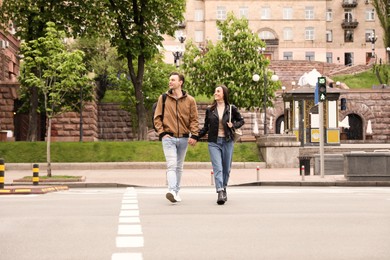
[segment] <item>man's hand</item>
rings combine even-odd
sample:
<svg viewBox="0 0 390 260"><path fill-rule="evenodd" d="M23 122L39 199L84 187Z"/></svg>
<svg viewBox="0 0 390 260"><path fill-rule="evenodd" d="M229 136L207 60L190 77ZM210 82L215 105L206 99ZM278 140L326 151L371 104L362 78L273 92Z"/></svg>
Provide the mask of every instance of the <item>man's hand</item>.
<svg viewBox="0 0 390 260"><path fill-rule="evenodd" d="M198 141L192 138L190 138L189 137L188 142L191 146L195 146L197 142Z"/></svg>

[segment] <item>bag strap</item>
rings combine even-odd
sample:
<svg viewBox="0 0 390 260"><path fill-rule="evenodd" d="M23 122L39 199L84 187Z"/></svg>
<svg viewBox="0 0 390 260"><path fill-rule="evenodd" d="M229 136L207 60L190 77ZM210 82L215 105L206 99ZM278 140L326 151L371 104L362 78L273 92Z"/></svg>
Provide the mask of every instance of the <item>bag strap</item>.
<svg viewBox="0 0 390 260"><path fill-rule="evenodd" d="M229 123L231 123L232 109L232 105L230 105L229 110Z"/></svg>

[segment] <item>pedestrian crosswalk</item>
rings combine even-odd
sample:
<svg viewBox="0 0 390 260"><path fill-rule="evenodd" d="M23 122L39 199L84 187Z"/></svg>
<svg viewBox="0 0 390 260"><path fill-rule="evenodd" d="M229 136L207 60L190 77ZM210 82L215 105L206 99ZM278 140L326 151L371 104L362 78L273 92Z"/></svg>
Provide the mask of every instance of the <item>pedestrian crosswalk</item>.
<svg viewBox="0 0 390 260"><path fill-rule="evenodd" d="M118 252L112 254L111 260L123 260L127 259L138 260L142 260L143 258L142 253L138 249L144 247L144 241L141 223L140 218L140 211L139 213L137 194L135 189L131 187L126 189L123 195L121 207L121 210L119 214L118 229L117 236L115 241ZM122 252L124 248L125 252Z"/></svg>

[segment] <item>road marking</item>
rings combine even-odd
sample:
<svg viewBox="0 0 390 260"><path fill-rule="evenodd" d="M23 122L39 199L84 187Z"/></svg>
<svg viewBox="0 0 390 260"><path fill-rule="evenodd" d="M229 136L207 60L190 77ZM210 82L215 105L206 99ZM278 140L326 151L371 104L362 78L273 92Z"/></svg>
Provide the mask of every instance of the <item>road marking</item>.
<svg viewBox="0 0 390 260"><path fill-rule="evenodd" d="M138 210L138 205L136 204L122 204L122 205L121 209L124 210Z"/></svg>
<svg viewBox="0 0 390 260"><path fill-rule="evenodd" d="M138 202L138 200L136 199L123 199L122 202L122 204L137 204Z"/></svg>
<svg viewBox="0 0 390 260"><path fill-rule="evenodd" d="M129 236L127 237L117 237L116 240L116 246L120 248L128 248L143 247L144 243L144 241L143 237Z"/></svg>
<svg viewBox="0 0 390 260"><path fill-rule="evenodd" d="M120 217L119 219L119 223L140 223L140 221L139 217Z"/></svg>
<svg viewBox="0 0 390 260"><path fill-rule="evenodd" d="M126 189L125 193L123 195L121 210L119 214L118 229L116 240L116 248L139 248L144 246L144 239L142 235L142 227L140 223L138 201L136 192L134 188L132 187ZM135 260L142 260L143 258L142 253L113 253L111 259L114 260L130 259Z"/></svg>
<svg viewBox="0 0 390 260"><path fill-rule="evenodd" d="M139 216L139 210L122 210L120 213L120 217L128 217L135 216Z"/></svg>
<svg viewBox="0 0 390 260"><path fill-rule="evenodd" d="M22 195L24 194L16 195L10 195L6 194L8 195L0 196L0 199L11 198L21 198L32 197L36 197L40 195L44 195L42 194L28 194Z"/></svg>
<svg viewBox="0 0 390 260"><path fill-rule="evenodd" d="M118 228L118 234L121 235L140 235L142 234L142 230L141 225L119 225Z"/></svg>
<svg viewBox="0 0 390 260"><path fill-rule="evenodd" d="M142 260L143 258L141 253L115 253L114 255L113 253L111 260L130 260L128 259L135 260Z"/></svg>

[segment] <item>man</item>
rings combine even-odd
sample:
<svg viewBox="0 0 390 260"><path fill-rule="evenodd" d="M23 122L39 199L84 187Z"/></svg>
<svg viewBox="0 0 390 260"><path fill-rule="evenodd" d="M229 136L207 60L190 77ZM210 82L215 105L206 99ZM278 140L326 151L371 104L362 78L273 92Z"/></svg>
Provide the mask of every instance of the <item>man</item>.
<svg viewBox="0 0 390 260"><path fill-rule="evenodd" d="M179 195L181 176L182 176L184 160L186 155L188 144L193 146L197 143L199 130L198 113L195 99L182 90L185 81L183 75L176 72L171 72L169 80L169 87L163 112L162 98L162 94L159 98L154 115L154 123L163 146L164 153L167 164L167 173L168 191L165 197L173 203L182 201Z"/></svg>

